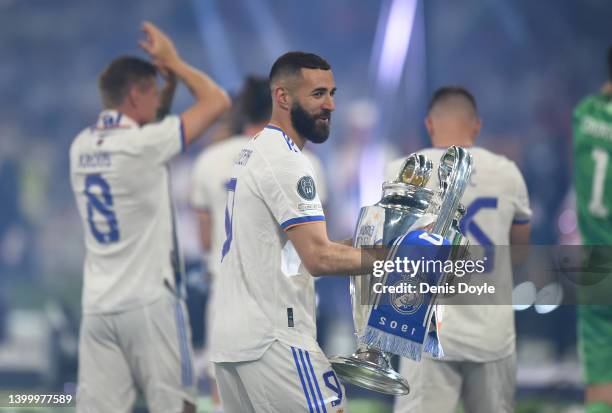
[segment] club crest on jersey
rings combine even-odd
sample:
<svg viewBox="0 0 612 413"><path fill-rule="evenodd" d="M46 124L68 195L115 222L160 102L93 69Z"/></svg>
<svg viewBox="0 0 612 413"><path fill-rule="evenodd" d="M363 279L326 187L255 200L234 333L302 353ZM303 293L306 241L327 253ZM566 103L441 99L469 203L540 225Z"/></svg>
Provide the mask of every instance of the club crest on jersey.
<svg viewBox="0 0 612 413"><path fill-rule="evenodd" d="M314 199L316 195L316 190L314 181L312 177L308 176L303 176L305 177L300 178L297 184L297 191L300 197L306 200L310 201Z"/></svg>

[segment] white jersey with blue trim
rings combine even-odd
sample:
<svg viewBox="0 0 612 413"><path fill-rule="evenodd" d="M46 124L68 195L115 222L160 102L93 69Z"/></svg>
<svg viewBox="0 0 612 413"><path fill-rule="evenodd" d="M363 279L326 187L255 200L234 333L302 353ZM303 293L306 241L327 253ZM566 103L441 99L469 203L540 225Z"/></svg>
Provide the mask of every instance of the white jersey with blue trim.
<svg viewBox="0 0 612 413"><path fill-rule="evenodd" d="M317 352L314 280L302 264L298 255L285 233L290 227L325 220L311 163L287 135L279 128L269 125L245 145L234 161L233 177L229 182L225 219L226 235L222 250L222 260L217 281L217 301L221 307L215 309L211 337L211 360L215 362L238 362L258 359L272 343L278 340L288 345Z"/></svg>
<svg viewBox="0 0 612 413"><path fill-rule="evenodd" d="M494 253L486 254L489 261L493 254L493 262L487 262L487 272L495 271L495 276L498 281L496 293L492 298L497 305L473 305L445 306L443 322L440 331L440 338L444 351L446 360L464 360L482 362L496 360L511 355L515 349L514 313L509 296L513 286L510 250L495 247L510 245L510 229L514 223L529 223L532 214L529 204L528 192L522 175L515 163L505 157L479 147L468 147L468 151L473 155L473 167L470 181L461 200L468 210L459 225L472 245L482 245L494 249ZM433 161L435 171L426 187L437 190L439 183L437 173L439 162L446 149L438 148L431 148L417 151ZM384 178L388 181L396 179L405 158L392 161L386 169Z"/></svg>
<svg viewBox="0 0 612 413"><path fill-rule="evenodd" d="M192 178L190 194L190 200L193 207L201 211L208 211L212 219L211 246L207 261L207 268L212 275L216 276L220 270L222 247L226 237L224 218L227 194L227 184L232 177L234 160L251 137L244 135L237 135L216 143L202 151L194 164ZM326 200L326 191L325 178L319 159L310 151L303 148L302 152L309 160L313 167L315 180L317 184L317 194L323 204Z"/></svg>
<svg viewBox="0 0 612 413"><path fill-rule="evenodd" d="M145 305L159 298L167 287L165 283L174 288L175 281L172 263L173 241L173 228L167 161L182 150L184 143L182 124L179 116L167 116L162 121L141 126L128 117L114 110L102 111L96 125L82 131L74 140L70 149L70 174L72 187L83 224L86 249L84 266L83 311L89 314L117 312Z"/></svg>

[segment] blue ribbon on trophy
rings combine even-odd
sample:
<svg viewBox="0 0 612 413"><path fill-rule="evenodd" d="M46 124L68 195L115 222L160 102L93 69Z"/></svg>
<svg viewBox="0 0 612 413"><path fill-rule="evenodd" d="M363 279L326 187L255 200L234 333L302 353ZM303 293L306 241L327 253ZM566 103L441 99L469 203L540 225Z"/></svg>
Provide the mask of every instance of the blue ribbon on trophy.
<svg viewBox="0 0 612 413"><path fill-rule="evenodd" d="M393 287L395 292L385 292L377 295L377 299L363 334L359 339L366 344L381 350L419 361L424 350L437 358L444 355L437 335L435 317L435 295L426 286L438 286L443 278L443 273L434 269L431 271L420 271L416 274L394 271L387 272L379 281L386 287ZM450 244L448 240L434 234L430 234L423 230L416 230L402 236L394 241L387 260L395 262L395 259L425 262L443 262L448 258L450 251Z"/></svg>

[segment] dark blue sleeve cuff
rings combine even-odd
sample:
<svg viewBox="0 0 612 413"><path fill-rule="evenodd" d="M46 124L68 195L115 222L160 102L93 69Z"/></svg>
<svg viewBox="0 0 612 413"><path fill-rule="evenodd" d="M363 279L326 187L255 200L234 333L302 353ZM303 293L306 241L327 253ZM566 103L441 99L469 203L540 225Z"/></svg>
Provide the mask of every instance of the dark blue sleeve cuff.
<svg viewBox="0 0 612 413"><path fill-rule="evenodd" d="M325 216L321 215L315 216L305 216L301 217L293 218L281 223L281 228L285 230L293 226L307 223L318 222L325 222Z"/></svg>
<svg viewBox="0 0 612 413"><path fill-rule="evenodd" d="M530 219L529 218L527 219L517 219L513 220L512 224L525 224L530 223Z"/></svg>

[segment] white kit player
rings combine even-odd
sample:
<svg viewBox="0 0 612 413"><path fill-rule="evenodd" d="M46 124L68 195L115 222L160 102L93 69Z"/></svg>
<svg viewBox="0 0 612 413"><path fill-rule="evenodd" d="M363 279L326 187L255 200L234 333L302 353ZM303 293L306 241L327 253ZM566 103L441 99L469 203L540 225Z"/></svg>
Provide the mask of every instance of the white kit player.
<svg viewBox="0 0 612 413"><path fill-rule="evenodd" d="M472 413L513 412L516 371L514 312L509 299L500 295L494 299L500 302L496 305L465 305L445 306L444 316L439 334L445 355L443 359L424 358L419 364L402 357L400 371L408 380L412 388L411 394L396 398L394 413L454 413L459 401L463 401L464 411ZM529 243L531 214L527 190L521 173L514 163L506 158L474 145L481 127L475 100L468 91L460 87L444 87L437 90L430 101L428 115L425 121L434 148L418 151L433 161L436 171L440 157L450 145L465 146L473 156L473 173L462 199L468 210L460 225L471 244L482 245L489 250L487 258L494 257L492 271L508 289L512 287L512 271L507 246L505 252L495 251L495 247ZM400 159L388 164L385 175L386 180L395 179L405 159ZM427 186L437 189L437 179L432 179Z"/></svg>
<svg viewBox="0 0 612 413"><path fill-rule="evenodd" d="M261 77L248 76L234 104L234 113L241 128L241 133L214 144L204 150L198 157L194 165L191 193L191 202L198 214L201 244L206 255L207 267L212 281L222 274L220 270L222 248L226 238L225 215L228 183L232 177L234 161L249 139L259 132L269 123L272 107L269 79ZM324 177L320 162L313 153L305 149L301 152L306 156L312 165L317 186L317 194L321 202L325 204L326 190ZM212 325L212 315L219 305L216 298L214 283L211 287L212 292L207 303L207 326ZM215 376L211 364L206 370L210 376ZM218 404L218 398L213 395L214 402ZM207 343L211 335L207 334ZM207 362L207 354L203 360Z"/></svg>
<svg viewBox="0 0 612 413"><path fill-rule="evenodd" d="M150 412L195 412L190 335L183 301L179 297L175 276L178 252L174 234L167 162L195 139L229 107L229 97L208 76L185 63L178 55L172 41L151 23L145 22L143 28L147 38L139 43L150 56L155 65L139 58L127 56L116 58L99 77L99 87L104 109L95 125L85 129L75 138L70 149L70 166L71 182L83 224L86 248L83 293L83 313L80 332L77 412L130 412L138 389L142 389ZM160 94L157 87L158 68L167 78L177 78L187 86L196 102L179 116L168 115L158 120L158 112L168 112L174 87L167 88Z"/></svg>
<svg viewBox="0 0 612 413"><path fill-rule="evenodd" d="M211 359L215 364L215 371L225 413L320 412L335 413L346 412L346 399L343 387L316 341L314 276L329 274L354 274L370 272L375 257L364 251L364 264L361 250L328 239L316 178L311 164L301 151L305 142L322 143L328 138L336 88L330 65L317 55L299 52L290 52L278 58L272 67L270 77L273 106L270 124L244 146L235 160L232 177L229 182L225 218L226 235L222 247L222 260L216 284L218 305L214 312L211 340Z"/></svg>

